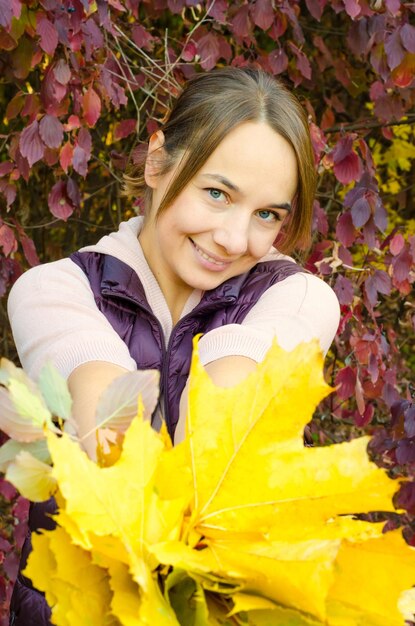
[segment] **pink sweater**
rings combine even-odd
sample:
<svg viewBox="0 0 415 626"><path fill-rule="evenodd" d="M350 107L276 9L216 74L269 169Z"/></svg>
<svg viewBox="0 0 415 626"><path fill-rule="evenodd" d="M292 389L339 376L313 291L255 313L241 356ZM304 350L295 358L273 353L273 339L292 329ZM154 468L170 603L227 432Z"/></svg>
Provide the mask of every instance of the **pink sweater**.
<svg viewBox="0 0 415 626"><path fill-rule="evenodd" d="M69 258L31 268L13 285L8 302L8 311L17 348L23 367L30 376L36 379L43 364L50 359L66 378L77 366L90 361L106 361L134 371L136 366L126 346L97 307L86 276ZM290 277L268 289L249 313L242 324L232 324L212 330L202 337L199 344L202 363L206 364L222 357L233 355L246 356L258 362L262 360L274 336L283 348L289 350L302 341L317 338L326 353L336 333L339 321L339 305L333 290L320 279L310 274L301 273ZM137 238L143 218L135 217L120 225L118 231L103 237L96 245L85 247L80 251L92 251L112 255L132 267L140 277L150 306L160 322L167 342L172 329L172 319L162 292L147 263ZM193 290L181 314L182 318L196 306L202 296L201 290ZM286 257L273 248L263 260L275 260Z"/></svg>

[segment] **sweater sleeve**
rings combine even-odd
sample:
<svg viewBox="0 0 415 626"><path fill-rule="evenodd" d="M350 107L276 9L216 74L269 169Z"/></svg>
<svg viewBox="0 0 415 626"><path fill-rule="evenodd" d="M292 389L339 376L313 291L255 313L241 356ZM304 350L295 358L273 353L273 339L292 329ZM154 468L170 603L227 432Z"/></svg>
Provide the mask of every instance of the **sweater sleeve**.
<svg viewBox="0 0 415 626"><path fill-rule="evenodd" d="M324 282L316 276L305 273L298 273L272 286L262 295L241 324L230 324L213 330L207 333L200 339L199 348L201 362L205 365L215 360L228 356L245 356L258 362L262 361L274 337L284 349L291 350L301 342L318 338L323 352L327 352L336 333L340 318L340 307L334 291Z"/></svg>
<svg viewBox="0 0 415 626"><path fill-rule="evenodd" d="M90 361L106 361L133 371L137 366L130 355L127 347L97 307L87 278L79 267L68 258L32 268L21 276L11 290L8 301L8 312L16 346L23 367L31 378L37 379L41 368L47 361L51 361L66 379L77 366Z"/></svg>

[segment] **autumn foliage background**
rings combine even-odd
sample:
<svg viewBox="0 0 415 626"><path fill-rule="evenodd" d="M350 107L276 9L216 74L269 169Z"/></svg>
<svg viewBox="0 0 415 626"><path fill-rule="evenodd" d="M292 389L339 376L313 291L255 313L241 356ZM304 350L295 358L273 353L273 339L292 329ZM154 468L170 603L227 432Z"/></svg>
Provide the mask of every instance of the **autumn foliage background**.
<svg viewBox="0 0 415 626"><path fill-rule="evenodd" d="M133 207L120 198L122 175L127 165L140 157L148 134L156 130L168 111L169 103L189 75L225 65L258 65L282 79L296 93L308 111L319 178L315 210L312 248L302 252L307 269L323 277L335 290L342 306L342 321L326 363L328 381L339 388L321 404L305 434L307 444L324 445L349 439L364 432L372 434L371 455L395 477L415 475L415 408L413 404L415 304L412 291L415 278L415 46L415 3L392 0L247 0L151 0L0 0L0 283L1 355L18 362L6 317L6 299L9 288L25 268L62 257L115 229L120 221L142 209L139 197ZM4 480L0 480L0 603L6 608L16 570L27 505ZM415 482L408 482L395 499L406 515L389 515L388 526L403 525L407 541L415 545ZM7 624L5 608L0 624Z"/></svg>

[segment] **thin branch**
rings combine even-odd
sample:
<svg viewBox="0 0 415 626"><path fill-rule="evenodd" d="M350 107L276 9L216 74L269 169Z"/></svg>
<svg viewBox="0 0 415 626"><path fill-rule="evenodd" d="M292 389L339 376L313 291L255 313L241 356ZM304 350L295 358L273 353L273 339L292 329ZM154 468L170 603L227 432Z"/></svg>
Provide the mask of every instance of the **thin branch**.
<svg viewBox="0 0 415 626"><path fill-rule="evenodd" d="M98 157L94 155L92 155L91 158L98 162L105 167L108 171L113 177L115 179L121 184L123 184L123 180L116 175L108 164L104 161Z"/></svg>
<svg viewBox="0 0 415 626"><path fill-rule="evenodd" d="M25 230L34 229L38 229L50 226L62 220L60 218L56 218L48 222L36 225L23 226ZM2 220L4 224L5 224L10 227L15 228L16 224L8 222L9 221L3 220Z"/></svg>
<svg viewBox="0 0 415 626"><path fill-rule="evenodd" d="M129 91L136 110L137 116L137 123L139 126L140 118L140 111L132 89L129 81L128 81L122 65L116 56L113 50L110 50L119 68L122 73L124 78L127 82L127 87ZM119 44L118 40L116 40L116 45L120 54L121 54L124 61L131 72L131 71L125 57L123 50Z"/></svg>
<svg viewBox="0 0 415 626"><path fill-rule="evenodd" d="M403 125L410 124L415 121L415 114L408 114L405 119L399 121L393 122L385 122L369 121L365 123L359 122L350 124L346 123L344 124L340 124L324 130L324 134L330 134L343 131L366 130L378 128L383 128Z"/></svg>

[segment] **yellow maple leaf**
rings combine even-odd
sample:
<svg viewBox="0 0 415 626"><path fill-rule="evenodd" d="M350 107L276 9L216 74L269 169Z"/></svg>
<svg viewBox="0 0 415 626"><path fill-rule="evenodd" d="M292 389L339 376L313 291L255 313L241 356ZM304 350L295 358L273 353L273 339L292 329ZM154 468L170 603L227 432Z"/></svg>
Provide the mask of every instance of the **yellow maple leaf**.
<svg viewBox="0 0 415 626"><path fill-rule="evenodd" d="M24 573L31 579L35 580L37 589L44 592L48 603L52 608L53 622L62 626L94 626L99 624L103 626L116 626L116 622L109 612L111 598L108 571L93 564L89 553L72 544L70 536L62 528L57 527L54 531L40 535L32 534L33 550Z"/></svg>
<svg viewBox="0 0 415 626"><path fill-rule="evenodd" d="M229 622L228 613L243 614L253 626L402 626L404 620L398 606L403 592L415 583L414 552L397 532L383 536L380 525L352 519L352 514L373 510L394 511L391 500L397 484L367 459L365 438L325 448L304 448L302 432L319 400L330 391L322 376L322 359L317 344L312 342L287 353L274 344L263 363L242 383L231 389L216 388L201 365L195 348L191 371L186 440L175 448L138 415L126 433L121 454L112 467L97 467L68 436L47 435L53 466L52 475L59 487L61 539L55 543L42 537L29 560L28 574L57 606L67 606L60 598L65 582L75 574L74 548L89 556L88 566L106 573L106 613L125 626L151 625L170 626L218 626ZM36 564L44 557L56 575L47 578ZM413 609L413 596L407 595L404 602L406 615ZM52 617L59 626L68 624L55 609ZM53 565L62 558L58 551L66 554L67 569ZM62 536L72 541L71 548L66 549ZM355 574L364 571L362 583ZM382 601L388 598L383 615ZM387 577L381 570L385 561ZM84 601L75 593L76 603Z"/></svg>

